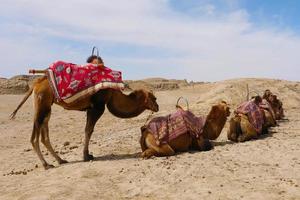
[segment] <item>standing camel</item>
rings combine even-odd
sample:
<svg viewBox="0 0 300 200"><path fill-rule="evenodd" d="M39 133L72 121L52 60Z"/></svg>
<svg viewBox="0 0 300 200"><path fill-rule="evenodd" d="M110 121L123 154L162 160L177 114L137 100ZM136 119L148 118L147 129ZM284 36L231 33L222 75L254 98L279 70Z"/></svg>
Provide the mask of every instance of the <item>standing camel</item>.
<svg viewBox="0 0 300 200"><path fill-rule="evenodd" d="M210 150L212 146L209 140L214 140L218 138L226 122L227 118L230 114L230 110L226 102L223 101L217 105L212 106L211 110L206 118L203 128L202 134L197 138L193 137L193 135L187 132L166 143L162 144L158 144L156 139L149 129L142 129L142 135L140 141L142 152L142 158L149 158L153 156L171 156L175 154L175 152L182 152L187 151L190 149L205 151Z"/></svg>
<svg viewBox="0 0 300 200"><path fill-rule="evenodd" d="M37 154L45 169L53 168L54 166L46 162L41 152L39 144L39 139L41 135L41 141L59 164L67 163L67 161L60 158L55 152L50 142L48 124L51 113L51 107L54 103L68 110L73 110L86 111L87 115L85 131L85 139L83 153L83 158L85 162L93 159L93 156L89 152L89 142L94 129L95 124L104 112L106 106L113 115L120 118L131 118L137 116L146 110L150 110L156 112L160 109L156 101L156 97L150 92L143 90L138 90L134 91L128 95L123 94L121 91L112 89L104 89L99 91L93 95L86 98L70 104L65 104L67 103L57 101L49 84L47 77L45 76L36 80L21 102L11 116L11 118L14 118L17 112L33 92L34 96L34 116L33 129L31 139L31 141L33 148Z"/></svg>

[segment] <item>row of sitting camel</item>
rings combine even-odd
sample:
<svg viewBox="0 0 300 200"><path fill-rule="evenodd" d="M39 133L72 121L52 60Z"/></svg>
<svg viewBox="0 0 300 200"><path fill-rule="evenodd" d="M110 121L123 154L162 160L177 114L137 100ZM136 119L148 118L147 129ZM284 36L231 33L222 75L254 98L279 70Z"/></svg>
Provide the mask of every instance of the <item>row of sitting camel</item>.
<svg viewBox="0 0 300 200"><path fill-rule="evenodd" d="M263 121L262 126L260 131L255 130L249 119L249 114L243 113L237 113L230 119L229 123L230 125L227 134L228 139L234 142L242 142L258 138L260 135L268 133L268 129L277 125L277 120L282 120L284 117L284 113L282 103L270 90L266 90L262 98L259 96L253 97L252 102L257 105L261 112L261 116L263 117ZM261 106L265 104L267 106Z"/></svg>
<svg viewBox="0 0 300 200"><path fill-rule="evenodd" d="M138 116L146 110L156 112L159 110L159 106L153 93L145 90L136 90L127 95L118 90L110 89L103 89L92 95L71 104L67 104L56 99L50 86L46 76L36 80L23 99L12 114L11 119L15 117L18 111L28 98L33 94L34 104L34 114L32 135L30 141L40 161L45 169L53 168L54 166L48 163L45 159L40 149L40 140L47 149L60 165L68 162L61 158L55 151L52 146L50 141L48 124L51 114L51 108L53 104L57 104L67 110L71 110L86 111L87 115L85 130L85 138L83 152L83 161L94 160L93 156L89 152L89 142L93 132L96 123L104 112L105 107L115 116L121 118L130 118ZM194 138L188 133L184 134L167 144L158 145L153 136L149 131L142 131L142 135L140 140L142 151L142 157L147 158L154 156L169 156L174 154L179 151L186 151L190 149L205 150L210 150L212 147L209 140L214 140L218 138L225 124L230 113L228 104L224 101L212 107L206 119L203 129L203 134L198 138ZM246 135L250 132L244 128L244 118L238 119L234 118L230 120L230 126L229 130L235 130L235 132L228 133L228 139L235 141L245 141L241 135ZM282 104L272 92L266 91L264 98L271 104L277 119L283 118ZM267 121L268 127L276 124L276 122ZM270 116L266 113L266 117L268 120ZM246 139L251 139L247 135ZM237 127L241 127L239 130Z"/></svg>
<svg viewBox="0 0 300 200"><path fill-rule="evenodd" d="M214 140L218 138L227 120L227 118L230 114L230 110L229 107L225 101L221 101L218 105L213 105L209 113L206 118L203 128L202 134L197 138L188 132L185 133L166 143L158 144L156 139L149 129L142 129L142 135L140 141L142 152L142 158L149 158L152 156L171 156L178 152L182 152L190 150L208 151L208 150L212 149L212 144L211 146L210 140Z"/></svg>
<svg viewBox="0 0 300 200"><path fill-rule="evenodd" d="M207 117L203 129L202 137L196 138L187 132L184 134L166 143L158 145L157 140L151 132L147 129L143 129L141 140L140 140L142 152L142 157L149 158L152 156L169 156L173 155L177 152L182 152L190 150L195 150L206 151L210 150L212 146L209 140L214 140L218 138L223 128L230 113L228 105L225 101L223 101L217 105L213 105ZM244 104L256 107L262 119L261 130L257 131L250 122L249 117L250 113L239 113L235 110L234 116L229 121L229 126L227 135L228 139L234 142L245 142L245 141L258 138L259 135L268 133L268 129L277 125L277 120L280 120L284 118L282 103L277 97L276 95L272 94L270 90L266 90L262 99L259 95L254 97L249 101L245 102Z"/></svg>

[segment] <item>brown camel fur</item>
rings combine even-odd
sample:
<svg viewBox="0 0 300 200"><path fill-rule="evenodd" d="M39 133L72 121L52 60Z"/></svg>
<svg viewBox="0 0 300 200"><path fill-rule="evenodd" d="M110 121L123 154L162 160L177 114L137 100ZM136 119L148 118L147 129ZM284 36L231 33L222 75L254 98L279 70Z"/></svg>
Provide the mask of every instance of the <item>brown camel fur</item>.
<svg viewBox="0 0 300 200"><path fill-rule="evenodd" d="M249 121L247 115L242 114L238 114L236 115L230 119L229 124L229 128L227 134L228 139L235 142L244 142L253 139L257 139L259 135L253 127ZM268 128L274 126L276 126L276 122L269 111L264 109L261 109L263 113L264 117L264 122L261 135L262 134L264 134L268 133Z"/></svg>
<svg viewBox="0 0 300 200"><path fill-rule="evenodd" d="M274 111L276 118L276 120L280 120L284 118L285 117L284 115L284 111L282 102L278 99L276 95L271 94L268 98L269 99L267 99Z"/></svg>
<svg viewBox="0 0 300 200"><path fill-rule="evenodd" d="M276 119L274 119L274 118L270 111L265 109L262 109L264 116L264 123L263 127L264 126L267 128L271 127L275 127L277 124Z"/></svg>
<svg viewBox="0 0 300 200"><path fill-rule="evenodd" d="M279 100L276 95L275 95L269 90L265 90L263 97L265 99L269 102L271 106L274 111L276 119L276 120L280 120L284 118L285 117L284 112L283 105L282 101Z"/></svg>
<svg viewBox="0 0 300 200"><path fill-rule="evenodd" d="M37 154L45 169L55 167L47 163L42 154L39 145L39 139L41 135L41 141L56 160L60 164L66 163L67 161L60 158L55 152L51 145L49 136L48 123L51 113L51 106L55 103L68 110L73 110L86 111L87 117L85 131L85 140L83 154L84 161L88 161L93 159L93 156L89 154L89 142L97 120L101 117L104 112L106 104L109 111L115 116L121 118L131 118L137 116L146 110L150 110L156 112L160 109L153 94L144 90L138 90L134 91L128 95L123 94L120 90L108 89L101 90L91 96L73 103L71 104L66 104L62 102L57 102L46 77L43 77L36 80L19 105L16 110L12 113L11 118L14 118L17 112L33 92L34 94L34 120L31 141L33 148Z"/></svg>
<svg viewBox="0 0 300 200"><path fill-rule="evenodd" d="M219 136L226 122L227 118L230 114L229 108L226 102L223 101L219 104L213 106L207 117L203 130L203 134L197 139L193 137L188 133L182 135L173 140L166 144L157 145L156 141L152 133L146 129L142 130L142 135L140 141L142 152L142 158L149 158L153 156L171 156L175 154L175 152L182 152L190 150L188 149L204 151L211 150L212 146L208 139L214 140Z"/></svg>

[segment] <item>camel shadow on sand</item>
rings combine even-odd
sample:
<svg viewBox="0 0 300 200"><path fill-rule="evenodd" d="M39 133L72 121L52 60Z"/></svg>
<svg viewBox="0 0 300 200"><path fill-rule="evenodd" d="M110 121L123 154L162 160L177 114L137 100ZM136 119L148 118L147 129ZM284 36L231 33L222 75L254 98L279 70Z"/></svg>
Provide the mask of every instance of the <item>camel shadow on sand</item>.
<svg viewBox="0 0 300 200"><path fill-rule="evenodd" d="M211 141L211 142L213 146L213 147L220 146L230 145L235 143L235 142L227 140L228 141Z"/></svg>
<svg viewBox="0 0 300 200"><path fill-rule="evenodd" d="M133 153L131 154L109 154L101 156L95 157L93 161L104 161L119 160L132 159L136 159L140 157L140 153Z"/></svg>
<svg viewBox="0 0 300 200"><path fill-rule="evenodd" d="M222 146L235 144L238 142L235 142L228 140L226 141L211 141L211 142L213 145L213 147L220 146ZM252 139L255 140L261 140L274 136L272 135L278 132L274 130L269 130L268 133L261 135L256 139ZM246 140L245 142L247 142Z"/></svg>
<svg viewBox="0 0 300 200"><path fill-rule="evenodd" d="M260 135L257 139L257 140L261 140L274 136L272 135L278 132L274 130L273 130L269 130L268 133Z"/></svg>
<svg viewBox="0 0 300 200"><path fill-rule="evenodd" d="M141 153L139 152L135 153L127 154L108 154L100 156L94 157L94 159L90 162L105 161L124 160L129 159L136 159L140 158ZM211 141L212 145L212 149L214 149L214 147L220 146L231 145L237 143L228 140L226 141ZM274 130L269 130L267 134L264 134L258 137L257 140L262 140L273 136L274 132L275 133L277 132ZM63 165L66 165L78 163L82 163L86 161L81 160L77 160L75 161L71 161ZM191 154L198 153L201 151L191 150L187 152L190 153ZM178 155L186 153L186 152L177 152L176 155Z"/></svg>
<svg viewBox="0 0 300 200"><path fill-rule="evenodd" d="M101 156L94 157L94 159L89 162L106 161L121 160L132 159L136 159L140 158L140 153L133 153L131 154L109 154ZM70 161L67 163L63 165L66 165L78 163L82 163L86 161L80 160L76 160L74 161Z"/></svg>

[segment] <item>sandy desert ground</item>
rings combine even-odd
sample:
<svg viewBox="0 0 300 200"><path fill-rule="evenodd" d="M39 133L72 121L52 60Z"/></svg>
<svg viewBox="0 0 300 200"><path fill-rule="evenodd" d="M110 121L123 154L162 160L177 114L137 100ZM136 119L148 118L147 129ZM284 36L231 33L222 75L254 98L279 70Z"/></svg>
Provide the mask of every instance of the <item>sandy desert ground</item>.
<svg viewBox="0 0 300 200"><path fill-rule="evenodd" d="M0 181L0 200L18 199L22 200L29 199L43 200L50 199L176 199L300 199L300 83L278 80L246 79L236 79L212 83L207 83L185 87L175 90L155 92L161 109L156 115L164 115L174 111L174 106L178 97L183 96L189 100L191 109L196 115L206 115L212 105L220 100L225 100L234 108L246 98L246 84L248 83L251 91L262 93L264 89L271 89L283 101L288 121L281 121L279 127L272 128L270 134L259 139L243 143L232 143L227 140L226 133L226 125L221 135L214 143L214 149L207 152L187 152L172 157L156 158L145 160L139 158L140 148L139 143L140 129L148 115L149 111L133 119L120 119L113 117L107 110L96 126L91 142L90 150L96 158L93 162L82 162L82 154L85 120L85 113L76 111L66 111L55 105L50 122L50 135L53 145L62 157L71 163L58 166L42 145L46 159L58 167L48 170L44 170L41 165L29 142L32 128L33 107L31 98L22 108L13 122L8 119L9 115L23 97L23 95L0 95Z"/></svg>

